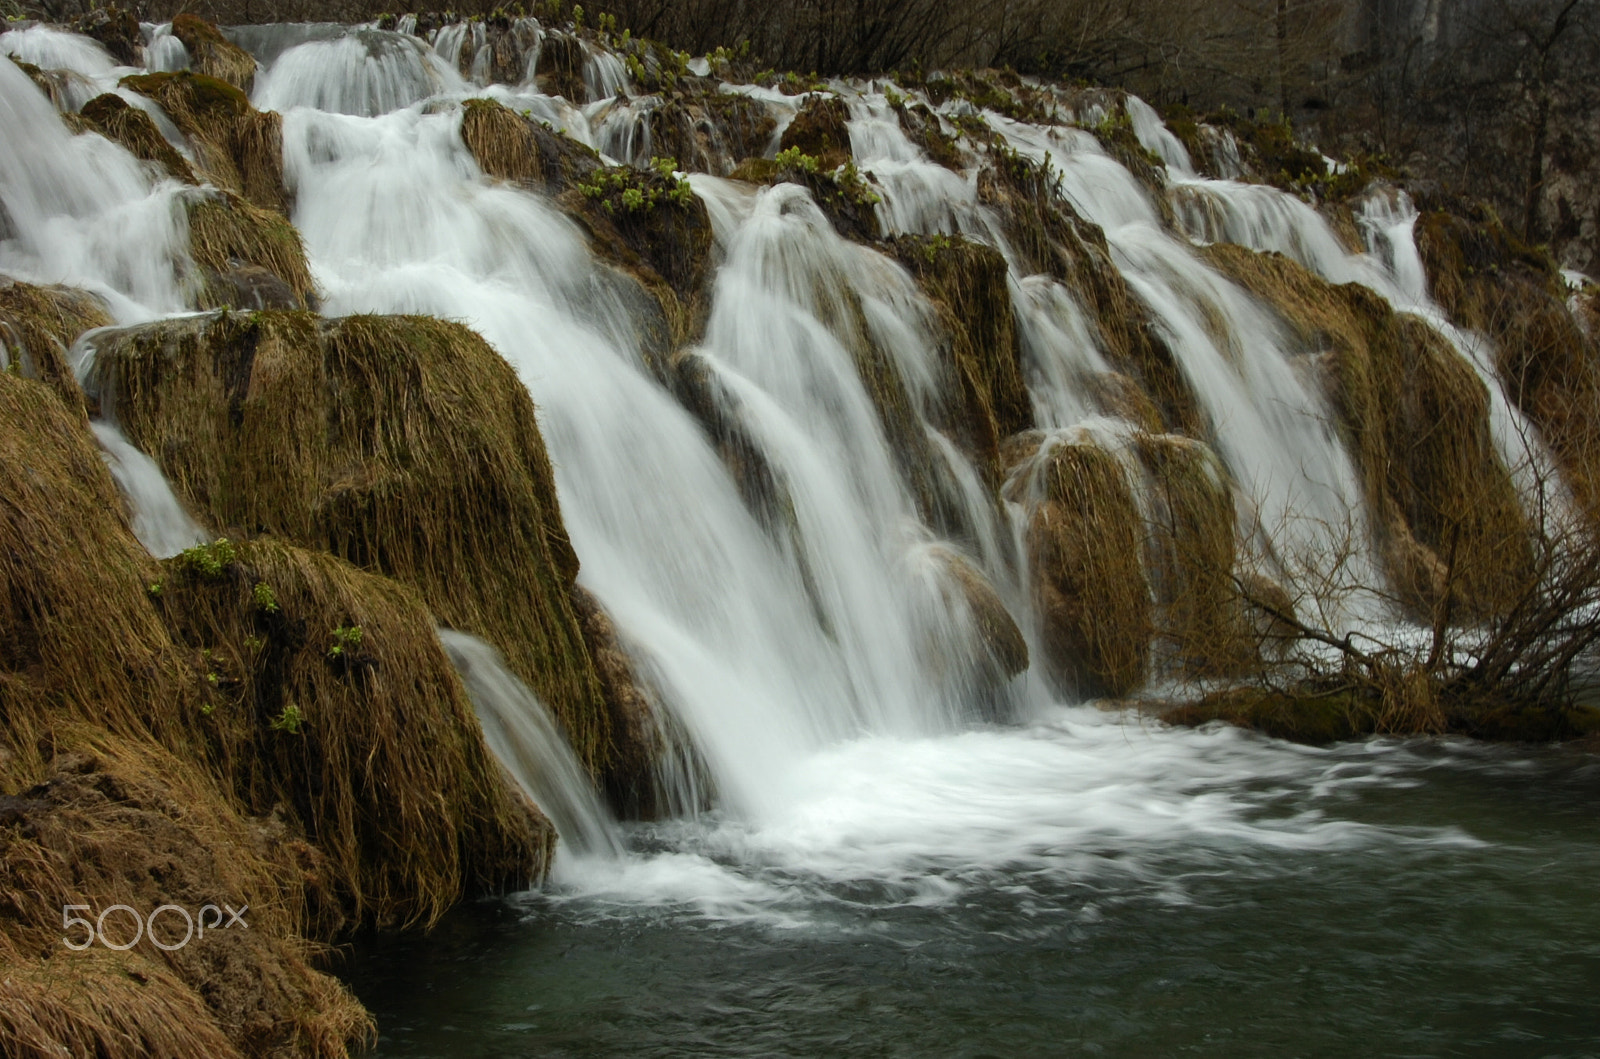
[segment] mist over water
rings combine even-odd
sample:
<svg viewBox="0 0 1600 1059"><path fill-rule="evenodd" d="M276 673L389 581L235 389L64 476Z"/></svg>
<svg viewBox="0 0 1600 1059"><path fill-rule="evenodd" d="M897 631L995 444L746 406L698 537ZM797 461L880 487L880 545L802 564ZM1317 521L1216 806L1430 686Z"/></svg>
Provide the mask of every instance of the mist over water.
<svg viewBox="0 0 1600 1059"><path fill-rule="evenodd" d="M682 813L661 823L620 825L607 814L540 705L479 640L443 630L494 750L556 823L563 839L551 884L494 909L463 913L434 953L403 950L425 970L462 960L480 996L440 993L369 964L357 974L394 1054L452 1054L452 1011L493 1012L459 1054L544 1048L594 1055L628 1044L763 1055L833 1046L886 1053L1047 1047L1038 1027L1076 1026L1103 1049L1160 1047L1150 1028L1184 1006L1317 986L1294 951L1330 931L1325 1009L1336 1041L1405 1024L1392 998L1369 1004L1370 1025L1332 1013L1364 1002L1359 977L1391 957L1412 974L1456 955L1450 940L1396 930L1375 939L1329 915L1385 918L1390 900L1444 916L1451 888L1483 902L1507 901L1541 857L1556 865L1528 885L1572 926L1571 971L1529 971L1535 942L1476 923L1462 936L1504 946L1505 964L1476 969L1520 1004L1519 975L1555 990L1547 1025L1580 1040L1561 1005L1596 977L1596 916L1569 900L1594 861L1592 818L1570 813L1525 840L1486 799L1452 806L1484 776L1514 788L1529 769L1565 770L1564 804L1592 805L1592 775L1567 762L1389 742L1312 750L1225 728L1171 729L1129 714L1056 701L1035 667L1008 683L1000 723L976 704L983 660L954 560L979 571L1034 641L1018 504L987 501L976 470L930 423L954 387L934 363L935 313L902 267L839 236L802 187L751 188L704 175L690 181L712 216L718 264L699 361L719 413L756 446L786 517L752 509L697 421L652 374L615 274L591 255L580 229L542 195L487 179L461 141L462 99L488 94L621 158L648 151L648 107L608 102L628 81L614 55L590 54L584 100L554 100L524 86L483 89L461 75L465 31L435 41L369 28L256 27L238 35L262 63L252 102L282 112L285 177L326 313L424 313L466 322L508 359L537 405L582 583L606 606L640 674L696 751L715 790L709 811L686 786L671 792ZM1360 282L1438 327L1486 378L1502 459L1534 484L1543 446L1502 395L1480 338L1452 330L1428 299L1403 195L1368 204L1368 252L1351 252L1310 207L1271 188L1201 178L1150 107L1128 101L1135 132L1166 163L1179 230L1166 227L1150 192L1083 131L984 117L1022 155L1050 166L1059 194L1104 230L1114 262L1167 341L1196 397L1257 547L1287 569L1346 554L1352 579L1377 579L1360 488L1320 392L1295 365L1281 326L1261 304L1204 263L1194 244L1221 240L1284 253L1334 282ZM40 91L1 59L0 270L31 282L70 283L104 295L121 323L185 312L193 283L180 190L98 136L69 136ZM1107 364L1071 291L1051 278L1027 274L968 176L934 164L903 135L883 95L861 90L849 105L856 164L875 175L886 233L957 234L995 246L1007 260L1034 416L1050 437L1116 443L1131 427L1096 411L1087 385ZM104 423L96 428L150 551L170 555L201 535L150 462ZM945 517L932 526L860 375L864 347L892 362L932 455L924 468ZM98 45L49 30L0 35L0 50L94 80L113 72ZM716 1025L757 1026L762 988L799 1036L731 1040ZM556 944L576 948L588 999L546 969ZM947 987L952 997L919 1027L910 996ZM1368 599L1341 616L1351 628L1395 619ZM658 1003L640 965L704 988L666 989ZM153 27L151 68L185 58ZM1043 1011L1020 999L1033 984L1072 1011ZM612 1019L585 1028L592 1005L616 1001ZM787 958L795 975L780 983L762 965ZM718 1014L731 992L752 981L755 992ZM852 1036L876 1020L899 1037ZM1216 955L1203 950L1207 930L1228 934ZM1416 872L1447 880L1429 895Z"/></svg>

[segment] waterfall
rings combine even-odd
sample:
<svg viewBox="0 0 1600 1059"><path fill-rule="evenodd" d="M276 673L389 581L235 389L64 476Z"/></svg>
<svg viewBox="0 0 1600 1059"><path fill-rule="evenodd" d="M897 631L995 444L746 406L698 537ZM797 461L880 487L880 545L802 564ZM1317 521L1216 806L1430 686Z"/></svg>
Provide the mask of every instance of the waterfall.
<svg viewBox="0 0 1600 1059"><path fill-rule="evenodd" d="M621 857L622 846L616 824L594 790L590 780L546 708L526 685L507 669L495 648L474 637L454 630L439 629L440 642L460 676L474 706L488 746L528 796L549 817L568 852L581 857Z"/></svg>
<svg viewBox="0 0 1600 1059"><path fill-rule="evenodd" d="M115 425L102 421L95 421L90 425L102 449L102 455L129 509L131 528L135 536L154 557L169 558L188 548L211 539L180 503L156 463L130 443Z"/></svg>
<svg viewBox="0 0 1600 1059"><path fill-rule="evenodd" d="M617 54L584 45L585 101L551 99L531 85L536 43L522 84L486 86L483 27L462 25L423 39L370 26L249 27L230 32L261 61L252 102L282 113L284 179L326 314L421 313L461 321L481 333L513 367L535 402L583 586L601 601L642 672L715 781L724 861L752 848L777 860L850 855L818 839L837 809L857 843L914 863L916 820L934 803L955 832L972 825L962 806L1009 777L1008 755L1043 729L1031 773L1005 790L1040 826L1017 847L1069 841L1040 792L1057 766L1086 770L1072 797L1087 805L1116 785L1117 761L1097 772L1084 762L1124 739L1107 720L1074 721L1032 673L1006 682L985 671L981 618L965 590L979 580L1033 636L1021 500L997 497L978 466L936 425L960 390L938 353L939 315L907 270L884 252L843 239L803 186L757 187L701 174L690 183L711 218L714 270L701 342L665 357L644 349L626 291L636 281L592 254L583 230L544 193L488 179L462 141L463 99L486 95L618 160L640 162L651 154L651 97L614 98L630 86ZM1138 140L1164 162L1170 200L1164 203L1084 130L981 113L1012 150L1048 172L1052 193L1103 230L1110 259L1194 394L1203 433L1228 473L1252 556L1290 573L1335 558L1350 581L1379 583L1362 491L1326 401L1271 310L1210 266L1197 244L1224 240L1284 253L1336 283L1362 282L1440 329L1489 382L1495 436L1509 467L1538 467L1543 448L1500 389L1484 339L1454 330L1427 297L1407 200L1372 200L1364 216L1369 252L1353 253L1311 207L1270 188L1199 178L1185 149L1143 102L1129 98L1126 111ZM34 283L68 283L98 293L122 323L184 312L188 258L184 191L99 135L71 136L46 98L12 62L0 60L0 271ZM873 173L878 221L887 235L959 235L992 247L1005 259L1029 402L1047 444L1095 443L1128 462L1133 425L1098 408L1093 388L1113 371L1087 308L1069 285L1028 268L980 191L977 172L940 166L907 137L885 92L844 84L855 164ZM497 756L552 818L571 852L614 859L622 840L542 706L479 640L441 630ZM94 425L146 547L165 556L201 538L153 464L106 422ZM69 69L96 86L118 73L99 46L53 29L0 35L0 49ZM708 417L740 438L764 477L756 500L719 453ZM798 105L771 88L720 86L766 103L781 133ZM151 67L174 68L187 61L160 26L146 29ZM959 98L928 112L944 136L979 111ZM1335 618L1349 629L1393 616L1363 600ZM880 832L872 799L906 798ZM964 833L944 842L947 851L994 850ZM1039 727L973 732L978 716ZM1192 732L1170 753L1220 745ZM1061 752L1056 737L1081 739L1091 750ZM982 690L1005 709L974 709Z"/></svg>

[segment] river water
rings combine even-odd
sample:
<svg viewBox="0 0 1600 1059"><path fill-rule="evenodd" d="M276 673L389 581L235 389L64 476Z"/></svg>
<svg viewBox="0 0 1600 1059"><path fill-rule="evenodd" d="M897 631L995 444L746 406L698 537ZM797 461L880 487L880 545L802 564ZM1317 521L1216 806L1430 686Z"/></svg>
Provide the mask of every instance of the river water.
<svg viewBox="0 0 1600 1059"><path fill-rule="evenodd" d="M379 1021L382 1056L664 1055L1589 1056L1600 1054L1600 911L1592 891L1600 859L1600 760L1563 748L1487 747L1460 741L1376 741L1318 750L1231 730L1169 731L1124 715L1070 708L1027 727L916 741L865 740L823 756L788 812L758 828L714 818L630 827L623 863L570 862L544 890L462 907L429 934L357 944L345 974Z"/></svg>

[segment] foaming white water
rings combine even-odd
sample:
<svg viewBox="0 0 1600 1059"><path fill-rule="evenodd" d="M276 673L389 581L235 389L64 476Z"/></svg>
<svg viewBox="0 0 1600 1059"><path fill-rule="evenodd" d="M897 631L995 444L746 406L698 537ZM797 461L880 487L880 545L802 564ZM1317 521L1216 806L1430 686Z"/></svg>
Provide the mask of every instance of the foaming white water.
<svg viewBox="0 0 1600 1059"><path fill-rule="evenodd" d="M427 312L465 320L484 334L517 368L539 405L568 528L583 565L583 581L606 605L716 776L720 799L736 812L756 812L771 796L772 782L803 753L915 708L911 689L928 685L914 673L913 647L927 655L903 616L913 604L885 598L883 567L909 560L913 541L893 518L875 523L878 512L905 513L906 505L877 437L871 469L835 480L827 472L850 458L815 418L775 415L761 424L774 464L789 473L808 541L803 562L750 514L700 428L646 372L628 323L571 224L534 195L486 184L458 140L459 113L411 109L368 120L295 109L285 119L286 172L297 196L296 217L331 311ZM714 323L708 348L747 367L778 338L769 328L745 337L732 322ZM874 433L859 382L836 361L832 383L859 438ZM832 340L823 326L791 308L787 314L820 344ZM782 401L752 382L741 397L782 412ZM761 223L785 225L772 206ZM865 253L825 243L833 254Z"/></svg>
<svg viewBox="0 0 1600 1059"><path fill-rule="evenodd" d="M90 38L41 25L0 33L0 53L31 64L45 70L67 70L94 81L109 78L118 65L101 45Z"/></svg>
<svg viewBox="0 0 1600 1059"><path fill-rule="evenodd" d="M186 216L179 197L186 193L173 181L153 182L146 168L123 149L98 136L71 136L44 95L14 63L0 58L0 139L7 149L0 153L0 271L36 283L57 283L86 288L104 297L119 320L129 321L184 309L181 279L189 259Z"/></svg>
<svg viewBox="0 0 1600 1059"><path fill-rule="evenodd" d="M299 106L335 113L368 116L383 114L415 104L439 92L459 92L466 88L461 76L424 43L407 35L362 27L332 40L311 40L286 50L256 78L251 100L259 109L283 111Z"/></svg>
<svg viewBox="0 0 1600 1059"><path fill-rule="evenodd" d="M129 509L130 526L135 536L154 557L169 558L190 547L209 541L210 537L183 507L156 463L131 444L116 426L103 421L95 421L90 426L102 448L102 455Z"/></svg>
<svg viewBox="0 0 1600 1059"><path fill-rule="evenodd" d="M1340 810L1345 799L1361 788L1412 786L1416 760L1400 743L1330 750L1287 745L1232 728L1175 729L1091 708L1058 708L1030 728L976 730L942 736L861 738L809 756L779 781L774 809L756 821L713 817L637 829L636 844L646 848L615 868L593 863L570 866L548 896L584 915L629 915L642 904L730 922L757 921L780 927L852 923L863 906L960 906L986 890L1041 896L1054 906L1063 890L1145 892L1170 903L1187 901L1182 877L1190 873L1269 871L1284 854L1335 855L1397 847L1458 847L1483 844L1458 828L1384 827L1352 820Z"/></svg>
<svg viewBox="0 0 1600 1059"><path fill-rule="evenodd" d="M458 672L471 698L488 746L520 786L552 821L567 852L578 858L613 859L623 854L616 823L597 795L588 776L542 702L505 665L497 650L478 638L453 630L439 629L440 641Z"/></svg>

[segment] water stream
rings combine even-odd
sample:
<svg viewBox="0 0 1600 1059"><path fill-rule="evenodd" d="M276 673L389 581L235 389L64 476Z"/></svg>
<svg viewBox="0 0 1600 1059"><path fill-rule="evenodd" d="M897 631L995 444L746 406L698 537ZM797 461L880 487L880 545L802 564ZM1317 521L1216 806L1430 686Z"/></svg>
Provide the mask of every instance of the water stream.
<svg viewBox="0 0 1600 1059"><path fill-rule="evenodd" d="M262 62L252 102L282 112L285 174L325 313L426 313L466 322L507 358L535 400L581 573L715 781L715 809L645 826L610 820L540 705L479 640L442 631L499 759L558 825L563 846L548 888L457 913L430 939L370 943L351 966L357 990L379 1016L383 1055L659 1054L1595 1055L1600 915L1584 896L1600 863L1593 763L1580 755L1382 741L1319 751L1225 729L1179 730L1055 699L1031 670L1010 682L1002 724L978 720L977 618L963 602L954 560L979 573L1031 631L1013 512L985 501L975 468L927 422L952 385L934 364L934 313L903 268L841 237L798 185L759 189L696 175L715 227L718 266L700 359L718 409L763 458L786 517L751 508L697 421L652 374L616 279L551 200L486 178L460 140L461 100L485 93L621 158L646 150L647 106L611 100L628 78L614 55L590 52L585 100L553 100L526 83L485 89L461 74L466 29L424 40L367 27L255 27L237 36ZM1377 578L1360 489L1321 395L1296 366L1279 324L1264 307L1204 263L1193 242L1225 240L1286 253L1335 282L1363 282L1444 330L1491 385L1496 437L1508 466L1535 467L1543 448L1502 396L1480 338L1452 331L1426 296L1403 199L1368 209L1369 253L1351 253L1313 210L1273 189L1200 178L1152 110L1130 100L1135 130L1199 206L1168 228L1150 192L1083 131L984 116L1012 147L1054 172L1062 197L1104 229L1114 262L1175 353L1250 524L1284 569L1338 554L1353 581ZM95 290L124 324L185 311L190 281L181 190L97 135L71 137L32 82L0 58L0 272ZM901 132L880 92L853 97L850 130L857 161L882 187L879 219L889 233L961 233L1006 255L1035 417L1048 432L1116 436L1086 393L1106 362L1068 288L1022 269L968 176L932 164ZM150 550L169 555L198 536L147 459L104 423L96 427ZM861 350L877 351L902 380L945 514L933 527L861 376ZM0 35L0 51L71 70L103 90L117 72L92 43L44 29ZM151 66L182 65L162 27L149 27ZM1353 626L1394 617L1358 599L1340 619Z"/></svg>

